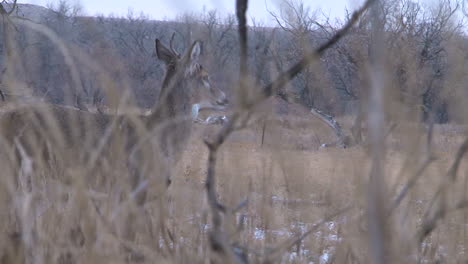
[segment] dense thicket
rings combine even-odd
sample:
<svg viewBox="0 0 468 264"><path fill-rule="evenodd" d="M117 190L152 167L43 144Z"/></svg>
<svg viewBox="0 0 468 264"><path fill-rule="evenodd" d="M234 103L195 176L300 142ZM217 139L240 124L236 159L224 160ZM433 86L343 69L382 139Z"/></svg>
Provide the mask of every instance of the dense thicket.
<svg viewBox="0 0 468 264"><path fill-rule="evenodd" d="M15 81L21 80L25 89L56 103L63 103L69 90L75 104L115 104L120 98L107 98L105 89L112 89L122 95L129 90L140 106L149 107L156 102L160 84L164 74L162 65L154 58L154 39L159 38L167 42L176 31L175 47L182 50L194 39L203 39L208 68L214 83L229 93L238 68L238 43L234 17L221 18L215 11L180 17L177 22L154 21L142 14L137 15L131 12L125 17L82 17L79 6L70 5L68 1L60 1L57 5L47 9L31 5L19 5L16 15L29 18L52 29L64 41L69 45L80 75L79 83L73 82L64 57L54 43L42 34L20 26L15 26L13 32L17 41L16 50L21 58L15 67ZM459 18L459 4L449 0L442 0L428 7L408 0L387 2L385 6L385 49L389 58L387 64L392 74L387 80L392 87L389 101L406 109L419 108L421 118L443 122L460 119L455 113L458 97L467 95L465 75L468 51L464 25ZM278 93L310 107L314 107L336 115L358 113L365 101L366 89L366 67L372 35L369 29L368 15L365 15L346 37L327 52L321 61L295 79L290 86ZM251 22L249 38L249 63L260 84L267 84L276 73L285 69L297 60L308 48L317 46L335 33L344 21L333 21L293 0L285 3L284 13L276 14L277 28L272 28ZM98 87L102 82L97 81L105 71L116 81L111 87ZM16 84L14 91L5 86L6 93L14 96L25 95ZM0 52L0 58L4 59L6 53L3 48Z"/></svg>

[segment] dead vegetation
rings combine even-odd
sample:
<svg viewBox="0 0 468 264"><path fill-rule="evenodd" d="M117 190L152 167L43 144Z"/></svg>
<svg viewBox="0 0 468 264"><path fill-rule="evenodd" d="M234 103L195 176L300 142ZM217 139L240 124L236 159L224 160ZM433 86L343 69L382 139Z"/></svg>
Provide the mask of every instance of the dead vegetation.
<svg viewBox="0 0 468 264"><path fill-rule="evenodd" d="M83 110L43 102L13 101L7 95L0 114L0 263L465 263L468 259L468 204L467 127L463 122L464 98L457 97L451 108L461 111L449 124L437 124L433 115L414 106L417 96L434 92L432 86L420 94L419 80L432 80L431 85L441 80L428 78L430 69L419 72L409 59L399 67L401 79L393 80L395 62L391 52L383 51L386 29L382 24L386 1L368 0L352 14L342 27L328 32L327 39L320 45L306 48L295 64L264 85L250 73L248 41L250 34L246 20L247 0L236 0L239 43L239 77L229 92L232 98L227 121L220 125L206 125L190 122L190 102L180 101L182 84L188 79L184 74L202 69L201 63L170 72L179 58L171 44L165 55L172 56L166 63L170 76L157 103L149 113L133 106L131 98L110 89L103 92L106 96L122 100L121 104ZM365 86L361 91L347 90L359 99L359 109L352 114L333 117L315 108L310 109L288 98L285 86L316 62L335 46L353 58L355 52L342 44L351 31L366 28L372 32L369 42L370 56L355 64ZM4 45L8 51L2 81L9 91L26 86L14 78L22 63L8 27L22 22L0 4L4 23ZM61 42L59 38L55 42L65 53L72 73L76 58L85 52ZM392 89L397 82L405 92L419 94L401 101ZM99 85L116 87L115 80L104 72ZM458 83L458 76L450 76L447 86ZM184 59L193 59L194 42ZM150 117L168 105L158 120ZM175 144L182 150L177 153L169 151ZM172 174L172 183L167 187L166 176ZM438 103L422 101L425 108ZM452 86L447 93L462 93ZM100 66L90 56L89 65ZM422 64L433 62L429 57L424 57ZM42 29L51 39L58 36ZM328 142L335 142L335 146L323 148ZM455 12L447 6L444 14ZM183 132L185 138L175 137ZM461 65L450 65L455 70ZM147 117L153 125L147 125Z"/></svg>

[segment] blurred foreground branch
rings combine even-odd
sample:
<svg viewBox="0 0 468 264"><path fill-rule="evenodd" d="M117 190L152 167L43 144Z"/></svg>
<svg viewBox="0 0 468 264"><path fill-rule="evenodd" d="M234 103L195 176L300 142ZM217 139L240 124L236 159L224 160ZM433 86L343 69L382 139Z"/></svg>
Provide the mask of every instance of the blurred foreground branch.
<svg viewBox="0 0 468 264"><path fill-rule="evenodd" d="M218 201L216 189L216 176L217 154L219 149L224 143L229 136L236 128L236 124L245 122L255 105L273 95L275 91L286 85L289 81L302 71L317 58L341 39L352 27L359 19L359 18L371 5L376 0L367 0L361 8L355 11L348 23L325 43L313 51L305 55L301 60L288 70L280 74L275 81L263 88L261 95L250 102L241 109L234 112L218 134L211 140L204 140L209 151L208 158L206 185L207 196L212 215L213 227L210 233L210 242L212 250L227 258L232 263L248 263L244 253L238 253L231 244L225 231L223 230L221 213L226 212L227 208ZM242 87L243 80L247 71L247 63L246 59L247 55L246 49L247 45L247 28L245 16L246 15L248 0L237 0L237 16L239 24L238 28L241 50L241 58L239 88L244 90L248 87Z"/></svg>

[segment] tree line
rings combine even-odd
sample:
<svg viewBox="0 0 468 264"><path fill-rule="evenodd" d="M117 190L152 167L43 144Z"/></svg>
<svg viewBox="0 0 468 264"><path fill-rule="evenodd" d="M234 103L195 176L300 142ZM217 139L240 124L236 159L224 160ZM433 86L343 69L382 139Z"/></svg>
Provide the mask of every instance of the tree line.
<svg viewBox="0 0 468 264"><path fill-rule="evenodd" d="M150 107L156 102L163 73L163 67L155 58L154 40L156 36L166 42L175 31L175 48L183 50L195 39L201 39L209 72L214 83L229 94L237 77L232 74L239 66L239 48L235 16L222 17L215 11L204 11L198 14L182 15L175 21L154 21L144 14L137 14L129 11L126 17L106 16L87 17L83 15L81 7L66 0L62 0L46 9L28 5L19 5L12 15L29 17L31 13L40 15L30 19L51 29L69 46L79 72L80 88L71 81L72 76L63 56L49 38L20 25L15 25L13 30L16 52L19 58L14 67L12 79L23 84L24 89L4 87L6 95L21 96L26 92L55 103L64 103L69 91L75 105L114 105L121 99L110 94L129 95L139 106ZM391 73L385 81L393 88L385 95L389 102L410 112L417 109L415 118L442 123L461 119L457 114L457 99L467 94L466 79L467 43L461 3L453 0L439 0L428 6L408 0L386 1L382 9L387 70ZM287 87L276 93L280 96L333 115L359 115L365 103L367 76L370 45L373 39L369 24L370 14L366 12L345 37L325 53L322 59L303 72ZM276 21L276 27L269 27L255 21L250 22L248 48L250 71L255 73L260 86L272 81L271 77L287 68L311 48L318 46L336 33L338 29L350 19L350 13L342 20L333 20L318 10L312 10L301 2L289 0L284 2L280 13L271 13ZM103 82L99 81L105 71L116 81L110 86L101 87ZM5 61L5 49L4 44L0 54L0 60ZM1 38L6 29L3 23Z"/></svg>

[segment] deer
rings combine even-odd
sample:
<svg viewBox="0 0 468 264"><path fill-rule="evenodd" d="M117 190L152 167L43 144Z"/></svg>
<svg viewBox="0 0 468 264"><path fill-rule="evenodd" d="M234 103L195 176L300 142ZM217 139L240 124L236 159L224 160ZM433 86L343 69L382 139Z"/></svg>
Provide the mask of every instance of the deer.
<svg viewBox="0 0 468 264"><path fill-rule="evenodd" d="M174 33L171 38L169 47L165 46L159 39L155 38L155 51L157 58L165 64L165 72L159 97L154 107L148 114L132 115L99 113L44 103L36 105L19 105L0 114L0 131L4 145L8 146L6 154L11 158L15 156L18 169L26 157L40 164L47 164L63 155L72 155L64 160L73 161L78 160L87 166L96 166L101 156L112 155L113 151L128 152L127 168L129 172L131 189L139 195L138 204L145 203L147 181L146 174L150 171L159 171L154 165L140 162L144 155L152 155L169 168L176 166L187 143L190 136L192 123L212 124L210 120L199 119L199 112L208 108L224 109L229 102L225 93L213 85L208 72L200 62L202 51L202 42L198 40L192 42L184 54L178 54L173 45ZM170 172L161 172L167 187L171 184L171 176ZM79 148L83 146L94 147L93 153L83 153ZM73 166L65 161L64 167ZM120 146L114 142L121 142Z"/></svg>

